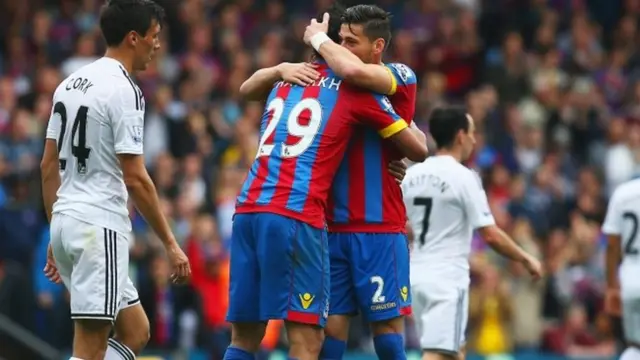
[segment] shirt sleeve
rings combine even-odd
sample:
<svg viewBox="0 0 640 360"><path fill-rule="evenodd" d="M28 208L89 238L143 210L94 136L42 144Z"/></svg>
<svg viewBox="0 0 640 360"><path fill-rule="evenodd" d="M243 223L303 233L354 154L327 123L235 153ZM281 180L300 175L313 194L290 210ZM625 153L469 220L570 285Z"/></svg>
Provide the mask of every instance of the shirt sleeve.
<svg viewBox="0 0 640 360"><path fill-rule="evenodd" d="M606 235L622 235L622 223L623 219L620 213L619 200L619 193L616 189L613 194L609 202L606 215L604 222L602 226L602 232Z"/></svg>
<svg viewBox="0 0 640 360"><path fill-rule="evenodd" d="M396 111L410 124L415 115L415 108L417 96L417 77L411 68L404 64L400 63L385 64L385 66L391 76L394 85L389 95L393 95L393 104Z"/></svg>
<svg viewBox="0 0 640 360"><path fill-rule="evenodd" d="M361 97L361 102L359 97L355 110L361 123L372 126L376 129L381 137L386 139L394 135L408 127L407 122L396 113L388 97L378 94L367 93Z"/></svg>
<svg viewBox="0 0 640 360"><path fill-rule="evenodd" d="M58 140L58 137L60 133L61 127L61 115L57 113L55 104L57 103L56 97L54 93L53 100L53 104L47 126L46 133L46 139Z"/></svg>
<svg viewBox="0 0 640 360"><path fill-rule="evenodd" d="M139 155L143 154L144 126L144 108L140 105L143 101L138 89L130 85L117 88L109 103L110 123L114 140L114 145L116 154L130 154Z"/></svg>
<svg viewBox="0 0 640 360"><path fill-rule="evenodd" d="M415 74L412 69L408 66L404 64L400 63L391 63L384 65L387 70L392 78L392 86L391 90L388 95L393 95L400 91L405 91L409 87L413 85L414 89L417 82L417 78Z"/></svg>
<svg viewBox="0 0 640 360"><path fill-rule="evenodd" d="M476 174L469 170L467 176L461 178L462 184L462 200L464 204L466 213L473 228L475 229L493 225L495 225L495 221L490 209L485 191L482 186L479 178Z"/></svg>

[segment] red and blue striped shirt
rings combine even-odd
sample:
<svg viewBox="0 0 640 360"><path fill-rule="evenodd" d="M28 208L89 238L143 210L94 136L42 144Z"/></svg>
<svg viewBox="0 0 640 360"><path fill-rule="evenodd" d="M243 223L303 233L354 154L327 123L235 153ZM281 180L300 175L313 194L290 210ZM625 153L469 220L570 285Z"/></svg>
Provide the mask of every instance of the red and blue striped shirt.
<svg viewBox="0 0 640 360"><path fill-rule="evenodd" d="M346 84L322 62L318 69L321 74L320 79L310 86L302 87L281 82L275 84L268 98L261 122L261 137L258 153L244 183L236 204L236 213L268 212L286 216L309 224L318 228L324 228L327 199L334 176L347 149L348 143L357 125L368 125L375 136L389 137L409 126L400 115L394 112L386 96L374 94Z"/></svg>
<svg viewBox="0 0 640 360"><path fill-rule="evenodd" d="M364 128L356 132L349 143L347 153L340 165L332 187L327 210L328 228L330 232L401 233L405 233L406 213L401 190L394 177L387 172L388 164L393 160L403 159L403 155L390 141L382 139L372 130ZM417 85L415 73L405 64L394 63L385 65L392 76L393 85L389 94L389 99L398 115L410 122L415 113Z"/></svg>

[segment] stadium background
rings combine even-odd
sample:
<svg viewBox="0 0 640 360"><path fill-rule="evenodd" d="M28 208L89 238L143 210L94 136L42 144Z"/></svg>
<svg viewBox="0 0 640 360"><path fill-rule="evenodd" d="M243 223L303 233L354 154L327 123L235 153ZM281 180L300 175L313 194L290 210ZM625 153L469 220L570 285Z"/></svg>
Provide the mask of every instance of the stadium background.
<svg viewBox="0 0 640 360"><path fill-rule="evenodd" d="M636 175L640 164L640 63L638 28L640 0L382 0L375 2L393 13L394 38L385 60L407 63L419 75L419 97L415 121L425 130L429 109L442 104L466 104L478 124L477 151L469 165L481 171L496 220L523 246L543 259L548 277L533 285L520 266L496 257L481 241L474 241L469 350L479 358L611 357L619 346L619 325L602 312L605 243L599 229L612 188ZM244 103L238 96L239 85L257 68L306 59L311 52L300 41L309 18L331 0L300 1L292 0L163 0L168 16L162 51L153 67L137 77L147 99L145 146L147 165L161 194L163 210L170 217L174 231L192 261L193 280L190 286L176 287L167 284L168 267L158 241L137 213L132 212L135 236L131 249L131 272L151 321L150 353L166 356L191 353L193 358L218 358L229 340L229 326L223 321L227 304L228 254L234 199L256 149L261 105ZM97 27L97 13L102 0L23 0L0 2L0 260L0 356L10 360L39 358L32 349L63 354L69 349L72 334L67 295L62 287L49 283L42 274L49 232L42 210L39 186L39 163L53 91L63 77L100 56L104 49ZM374 359L369 331L357 319L352 326L349 359ZM264 344L265 353L287 345L278 324L274 323ZM418 342L408 319L407 348L415 349ZM36 338L54 347L50 350Z"/></svg>

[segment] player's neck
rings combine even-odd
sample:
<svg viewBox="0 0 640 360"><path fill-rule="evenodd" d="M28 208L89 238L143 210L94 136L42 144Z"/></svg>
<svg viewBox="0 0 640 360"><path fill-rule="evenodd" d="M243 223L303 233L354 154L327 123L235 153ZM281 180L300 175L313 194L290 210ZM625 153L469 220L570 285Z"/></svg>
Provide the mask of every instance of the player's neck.
<svg viewBox="0 0 640 360"><path fill-rule="evenodd" d="M462 161L462 155L460 151L456 151L456 149L441 149L436 152L436 155L441 156L449 156L453 157L456 161L461 163Z"/></svg>
<svg viewBox="0 0 640 360"><path fill-rule="evenodd" d="M114 59L118 61L122 64L129 74L133 74L133 60L131 56L124 51L120 49L116 48L108 48L104 56Z"/></svg>

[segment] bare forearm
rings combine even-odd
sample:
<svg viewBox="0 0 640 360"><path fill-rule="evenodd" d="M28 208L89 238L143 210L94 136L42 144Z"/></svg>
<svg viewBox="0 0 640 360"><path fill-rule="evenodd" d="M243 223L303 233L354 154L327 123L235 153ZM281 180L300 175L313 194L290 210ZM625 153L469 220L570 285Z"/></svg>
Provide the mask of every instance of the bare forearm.
<svg viewBox="0 0 640 360"><path fill-rule="evenodd" d="M390 71L380 64L365 64L355 55L347 49L331 41L326 41L320 47L319 52L333 71L348 82L375 92L382 94L390 94L393 89L393 79Z"/></svg>
<svg viewBox="0 0 640 360"><path fill-rule="evenodd" d="M43 202L47 218L49 222L51 222L52 212L53 205L57 199L57 192L60 186L60 177L57 168L44 170L42 176L42 190Z"/></svg>
<svg viewBox="0 0 640 360"><path fill-rule="evenodd" d="M609 245L606 251L606 279L608 288L619 288L618 269L621 259L620 249L621 248Z"/></svg>
<svg viewBox="0 0 640 360"><path fill-rule="evenodd" d="M333 70L341 77L347 78L352 74L354 69L365 64L356 55L344 47L339 45L332 41L326 41L319 47L319 52L323 58L331 68Z"/></svg>
<svg viewBox="0 0 640 360"><path fill-rule="evenodd" d="M175 244L175 240L170 227L165 217L160 209L161 209L155 186L147 174L146 177L141 179L134 184L128 185L129 192L137 208L166 247Z"/></svg>
<svg viewBox="0 0 640 360"><path fill-rule="evenodd" d="M261 69L257 71L240 86L240 94L247 100L265 100L274 83L282 78L281 77L278 66Z"/></svg>
<svg viewBox="0 0 640 360"><path fill-rule="evenodd" d="M527 253L523 250L501 229L497 227L493 227L493 228L489 234L484 235L484 239L491 248L500 254L515 261L522 262L526 259Z"/></svg>
<svg viewBox="0 0 640 360"><path fill-rule="evenodd" d="M425 144L427 143L427 139L426 135L423 131L419 129L415 122L416 121L412 121L410 125L410 127L416 136L421 142Z"/></svg>

